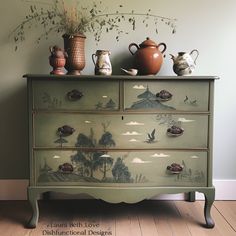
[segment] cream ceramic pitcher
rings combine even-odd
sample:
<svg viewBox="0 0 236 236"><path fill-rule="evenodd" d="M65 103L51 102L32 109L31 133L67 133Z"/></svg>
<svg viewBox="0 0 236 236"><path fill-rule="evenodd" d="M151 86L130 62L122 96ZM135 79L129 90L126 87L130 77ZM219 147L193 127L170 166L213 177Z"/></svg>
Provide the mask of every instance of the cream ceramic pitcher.
<svg viewBox="0 0 236 236"><path fill-rule="evenodd" d="M177 56L175 57L174 55L170 54L171 58L173 61L173 71L179 76L183 76L190 75L195 69L196 65L196 61L199 55L199 52L196 48L189 53L185 52L179 52ZM193 58L193 54L195 54L195 58Z"/></svg>
<svg viewBox="0 0 236 236"><path fill-rule="evenodd" d="M112 67L109 56L110 55L110 51L106 50L97 50L95 54L92 54L92 59L95 66L95 75L111 75L112 73ZM95 61L95 57L97 58Z"/></svg>

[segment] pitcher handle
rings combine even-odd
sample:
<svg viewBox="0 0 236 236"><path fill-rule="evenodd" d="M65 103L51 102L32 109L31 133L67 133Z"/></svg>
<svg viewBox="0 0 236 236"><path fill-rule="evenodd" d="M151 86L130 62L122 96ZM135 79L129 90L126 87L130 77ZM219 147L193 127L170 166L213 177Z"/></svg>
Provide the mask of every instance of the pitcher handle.
<svg viewBox="0 0 236 236"><path fill-rule="evenodd" d="M157 48L158 50L160 46L163 46L163 50L161 51L162 55L166 50L167 47L165 43L160 43L157 45Z"/></svg>
<svg viewBox="0 0 236 236"><path fill-rule="evenodd" d="M195 65L196 63L196 61L199 55L199 51L196 49L195 49L191 51L190 54L191 55L195 52L196 52L196 56L194 60Z"/></svg>
<svg viewBox="0 0 236 236"><path fill-rule="evenodd" d="M96 54L92 54L92 60L95 66L96 66L95 58Z"/></svg>
<svg viewBox="0 0 236 236"><path fill-rule="evenodd" d="M138 51L139 47L136 43L131 43L128 48L131 54L134 55L135 51L134 53L131 49L131 47L135 46L137 49Z"/></svg>

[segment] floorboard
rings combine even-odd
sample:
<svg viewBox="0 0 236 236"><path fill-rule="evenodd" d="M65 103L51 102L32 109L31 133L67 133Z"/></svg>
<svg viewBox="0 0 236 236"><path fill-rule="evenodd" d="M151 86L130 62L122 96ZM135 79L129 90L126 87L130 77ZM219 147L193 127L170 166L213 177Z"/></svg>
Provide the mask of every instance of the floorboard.
<svg viewBox="0 0 236 236"><path fill-rule="evenodd" d="M190 232L192 236L206 236L210 235L215 236L228 236L235 235L232 233L234 233L229 226L223 219L224 218L220 217L215 207L213 206L211 210L211 214L215 222L215 227L212 229L205 228L205 222L203 210L204 206L204 202L199 202L199 201L192 203L190 202L176 201L175 204L182 217L183 221L185 221Z"/></svg>
<svg viewBox="0 0 236 236"><path fill-rule="evenodd" d="M218 211L231 226L234 231L236 232L236 201L216 201L214 205Z"/></svg>
<svg viewBox="0 0 236 236"><path fill-rule="evenodd" d="M39 201L40 216L38 225L36 229L28 229L24 227L31 216L31 209L27 201L0 201L0 236L35 236L52 235L53 231L55 236L63 232L70 236L74 235L135 236L236 236L236 201L215 201L211 211L212 216L215 222L215 226L212 230L204 227L205 221L203 213L204 205L204 201L189 202L181 201L145 201L135 204L127 204L123 203L117 204L111 204L98 200L53 200L51 201Z"/></svg>

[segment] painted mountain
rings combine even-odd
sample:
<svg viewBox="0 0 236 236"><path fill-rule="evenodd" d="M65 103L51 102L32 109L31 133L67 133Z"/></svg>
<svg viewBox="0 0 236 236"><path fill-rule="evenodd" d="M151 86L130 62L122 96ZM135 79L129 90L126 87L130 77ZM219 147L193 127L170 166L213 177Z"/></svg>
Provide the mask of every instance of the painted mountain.
<svg viewBox="0 0 236 236"><path fill-rule="evenodd" d="M144 93L138 95L137 98L140 100L135 102L131 105L130 109L152 109L152 108L164 110L175 110L175 108L170 106L165 105L159 101L157 99L156 95L154 94L150 91L148 85Z"/></svg>

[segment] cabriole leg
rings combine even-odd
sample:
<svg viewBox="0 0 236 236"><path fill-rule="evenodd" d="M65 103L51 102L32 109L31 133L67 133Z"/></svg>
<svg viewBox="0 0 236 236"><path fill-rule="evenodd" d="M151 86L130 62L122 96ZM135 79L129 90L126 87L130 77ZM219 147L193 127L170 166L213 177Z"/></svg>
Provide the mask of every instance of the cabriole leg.
<svg viewBox="0 0 236 236"><path fill-rule="evenodd" d="M38 195L37 191L36 191L33 189L28 188L28 200L32 208L32 216L30 220L27 225L28 228L35 228L37 225L39 216L38 201Z"/></svg>
<svg viewBox="0 0 236 236"><path fill-rule="evenodd" d="M190 191L187 195L187 201L191 202L195 202L195 193L193 190L191 193Z"/></svg>
<svg viewBox="0 0 236 236"><path fill-rule="evenodd" d="M208 192L204 192L205 198L204 214L206 222L206 227L209 228L213 228L215 224L210 214L210 211L215 198L215 189L210 189L208 190L206 191Z"/></svg>
<svg viewBox="0 0 236 236"><path fill-rule="evenodd" d="M43 197L42 195L43 199L44 200L50 200L50 192L47 192L43 193Z"/></svg>

